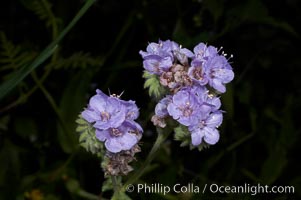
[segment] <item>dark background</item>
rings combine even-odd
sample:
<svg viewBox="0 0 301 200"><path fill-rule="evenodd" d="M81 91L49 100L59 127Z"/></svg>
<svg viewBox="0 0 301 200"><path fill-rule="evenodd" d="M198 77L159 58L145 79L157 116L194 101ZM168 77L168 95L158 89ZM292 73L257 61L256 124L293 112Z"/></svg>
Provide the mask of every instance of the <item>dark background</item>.
<svg viewBox="0 0 301 200"><path fill-rule="evenodd" d="M262 194L255 196L248 194L197 194L172 194L168 197L157 194L127 194L134 199L301 199L300 152L301 71L300 40L301 9L300 1L294 0L273 1L247 0L177 0L173 1L161 0L98 0L63 40L55 54L30 75L1 101L0 112L0 199L29 199L38 200L39 195L47 200L66 199L89 199L89 193L110 198L111 192L100 193L104 179L99 160L78 146L75 120L97 88L119 94L124 91L122 98L135 100L141 111L139 121L144 129L142 151L138 156L133 168L138 168L147 155L156 137L155 129L149 120L155 105L155 99L149 98L147 90L143 88L142 68L142 60L138 52L145 49L149 42L170 39L191 49L201 41L217 47L223 46L224 52L235 55L230 61L234 69L235 79L227 87L227 93L222 95L223 108L226 112L221 131L221 139L217 144L201 152L179 147L180 143L170 138L162 147L146 173L139 181L143 183L159 183L172 186L177 183L184 185L192 183L201 187L206 183L216 183L220 185L242 185L246 183L253 185L291 185L295 187L295 194ZM1 83L9 79L16 70L32 61L57 35L69 22L81 7L85 1L13 0L0 2L0 63ZM42 82L42 86L38 88L37 79Z"/></svg>

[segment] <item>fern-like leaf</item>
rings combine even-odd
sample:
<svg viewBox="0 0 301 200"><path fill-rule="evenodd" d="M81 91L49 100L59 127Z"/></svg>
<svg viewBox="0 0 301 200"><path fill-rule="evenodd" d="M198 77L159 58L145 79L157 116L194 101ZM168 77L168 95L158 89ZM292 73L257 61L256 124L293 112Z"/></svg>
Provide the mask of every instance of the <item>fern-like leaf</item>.
<svg viewBox="0 0 301 200"><path fill-rule="evenodd" d="M81 115L80 114L78 118L76 121L77 125L76 132L78 132L80 134L79 141L80 145L87 150L87 151L93 153L91 154L96 154L99 156L103 155L104 148L103 143L99 141L96 137L95 132L95 128L89 123L85 120L83 119Z"/></svg>
<svg viewBox="0 0 301 200"><path fill-rule="evenodd" d="M12 71L17 69L27 64L32 61L36 54L35 52L31 52L27 50L25 52L21 46L15 45L10 41L6 37L5 33L1 32L0 33L0 42L1 46L0 53L0 63L1 67L0 71L5 71L9 70Z"/></svg>
<svg viewBox="0 0 301 200"><path fill-rule="evenodd" d="M149 94L150 96L154 96L157 99L159 99L163 97L163 96L166 92L165 88L161 85L159 79L157 75L152 74L148 73L150 72L144 71L143 78L145 78L146 79L144 84L144 88L148 88L149 90Z"/></svg>
<svg viewBox="0 0 301 200"><path fill-rule="evenodd" d="M40 20L45 22L47 28L48 27L55 26L62 21L58 18L56 18L52 11L52 7L51 3L46 0L22 0L23 5L29 10L33 11L36 14Z"/></svg>

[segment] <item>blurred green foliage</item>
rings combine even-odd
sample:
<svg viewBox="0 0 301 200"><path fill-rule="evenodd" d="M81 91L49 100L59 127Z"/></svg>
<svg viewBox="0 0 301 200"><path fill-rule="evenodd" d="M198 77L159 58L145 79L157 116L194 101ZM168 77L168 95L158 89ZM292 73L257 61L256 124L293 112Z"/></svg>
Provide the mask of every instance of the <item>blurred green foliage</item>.
<svg viewBox="0 0 301 200"><path fill-rule="evenodd" d="M138 182L151 184L158 183L168 185L193 183L202 187L206 183L216 183L220 185L266 184L271 185L295 185L295 194L261 194L254 197L248 194L174 194L165 196L158 194L127 193L132 199L301 199L301 183L299 147L301 128L298 115L301 109L301 85L299 71L301 65L300 48L300 2L295 0L279 1L261 0L192 0L188 1L180 0L171 1L165 0L105 0L96 2L85 15L62 40L48 59L35 69L1 100L0 109L0 199L31 199L35 200L78 199L91 199L108 198L113 194L105 188L110 184L105 183L99 160L79 147L75 120L97 88L119 94L124 91L122 98L135 100L140 109L140 122L145 129L142 150L134 167L138 168L149 152L156 136L155 130L150 121L156 99L149 98L147 89L148 81L144 85L142 61L138 53L140 49L145 49L148 42L171 39L190 49L200 41L223 47L226 53L235 55L231 60L236 77L222 97L225 120L221 128L221 140L217 145L205 149L201 152L184 147L171 136ZM83 1L33 0L13 0L0 2L0 80L1 84L11 79L19 69L31 64L45 47L56 39L83 4ZM162 91L159 87L148 90L158 98ZM148 75L144 74L151 81L157 81ZM180 132L174 137L181 137Z"/></svg>

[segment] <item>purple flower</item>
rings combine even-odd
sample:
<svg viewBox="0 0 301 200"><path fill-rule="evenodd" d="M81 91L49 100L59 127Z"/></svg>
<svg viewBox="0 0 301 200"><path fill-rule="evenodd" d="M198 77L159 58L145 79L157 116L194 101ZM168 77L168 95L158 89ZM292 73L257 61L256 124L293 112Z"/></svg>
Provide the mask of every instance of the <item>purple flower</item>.
<svg viewBox="0 0 301 200"><path fill-rule="evenodd" d="M169 40L163 41L159 40L159 43L153 43L153 42L148 45L146 49L146 52L142 51L139 52L141 56L145 59L148 56L153 55L157 55L161 57L165 57L169 56L172 57L172 51L171 53L174 43Z"/></svg>
<svg viewBox="0 0 301 200"><path fill-rule="evenodd" d="M119 100L126 108L126 120L136 120L138 118L139 114L139 110L136 104L135 105L135 101L130 100L128 101L120 100L119 98Z"/></svg>
<svg viewBox="0 0 301 200"><path fill-rule="evenodd" d="M201 86L196 85L191 88L191 92L195 94L200 102L211 106L211 112L217 111L221 106L221 102L219 97L217 97L214 95L209 93L209 91L206 87L202 86Z"/></svg>
<svg viewBox="0 0 301 200"><path fill-rule="evenodd" d="M134 101L131 100L127 101L119 99L120 98L116 95L112 95L109 97L113 97L122 103L126 108L126 120L134 120L138 118L139 114L139 110L137 106ZM98 95L99 95L106 99L109 98L106 94L104 94L101 90L97 89L96 91Z"/></svg>
<svg viewBox="0 0 301 200"><path fill-rule="evenodd" d="M139 110L134 101L126 101L122 100L116 95L108 96L101 91L96 89L97 94L91 97L87 110L86 108L82 113L82 117L90 123L94 123L93 125L96 129L96 136L98 140L105 142L105 145L108 151L115 153L119 152L123 150L128 150L132 148L140 140L143 131L140 125L134 121L139 115Z"/></svg>
<svg viewBox="0 0 301 200"><path fill-rule="evenodd" d="M95 123L93 126L96 128L102 129L115 128L121 125L124 121L126 117L126 108L118 99L113 97L109 97L102 93L98 93L91 98L89 102L88 108L82 112L82 117L90 123Z"/></svg>
<svg viewBox="0 0 301 200"><path fill-rule="evenodd" d="M214 57L218 55L218 52L216 48L212 46L208 46L203 43L199 43L196 47L195 45L193 52L194 50L195 58L201 61L205 60L209 60L207 59Z"/></svg>
<svg viewBox="0 0 301 200"><path fill-rule="evenodd" d="M206 75L206 70L205 70L203 65L204 61L203 61L196 59L191 62L191 66L188 70L188 76L196 83L203 86L207 84L208 82L207 73Z"/></svg>
<svg viewBox="0 0 301 200"><path fill-rule="evenodd" d="M172 101L172 97L171 95L167 95L165 98L161 99L157 105L156 104L155 111L155 115L157 115L157 116L162 118L168 116L168 112L167 108L168 104Z"/></svg>
<svg viewBox="0 0 301 200"><path fill-rule="evenodd" d="M105 142L105 146L107 150L113 153L115 153L119 152L123 150L128 150L132 148L133 146L137 144L141 137L142 129L140 125L133 121L125 121L122 125L116 128L111 128L104 130L96 129L96 138L101 141Z"/></svg>
<svg viewBox="0 0 301 200"><path fill-rule="evenodd" d="M173 52L173 54L181 64L188 64L188 58L190 58L194 57L194 55L190 50L186 48L182 48L181 45L176 44L178 43L173 42L172 48Z"/></svg>
<svg viewBox="0 0 301 200"><path fill-rule="evenodd" d="M222 112L218 111L211 113L207 118L200 120L198 124L194 126L190 126L188 130L191 132L191 136L192 144L197 147L200 143L201 145L203 138L206 143L213 145L217 143L219 139L219 131L216 129L221 125L223 118Z"/></svg>
<svg viewBox="0 0 301 200"><path fill-rule="evenodd" d="M207 70L208 78L208 84L215 89L220 92L223 93L226 91L225 84L228 83L233 80L234 76L234 74L232 70L232 68L225 57L223 56L217 56L210 59L205 63L205 69Z"/></svg>
<svg viewBox="0 0 301 200"><path fill-rule="evenodd" d="M173 63L172 62L172 58L169 56L165 57L161 57L157 55L151 55L144 57L143 65L144 69L146 69L149 73L154 74L156 74L159 75L163 73L161 72L168 71L170 67L171 67Z"/></svg>
<svg viewBox="0 0 301 200"><path fill-rule="evenodd" d="M168 112L170 116L171 116L180 123L186 126L189 126L197 124L200 118L201 117L205 114L209 112L210 112L211 107L205 104L201 105L195 95L187 89L183 89L178 92L173 96L172 101L167 107Z"/></svg>

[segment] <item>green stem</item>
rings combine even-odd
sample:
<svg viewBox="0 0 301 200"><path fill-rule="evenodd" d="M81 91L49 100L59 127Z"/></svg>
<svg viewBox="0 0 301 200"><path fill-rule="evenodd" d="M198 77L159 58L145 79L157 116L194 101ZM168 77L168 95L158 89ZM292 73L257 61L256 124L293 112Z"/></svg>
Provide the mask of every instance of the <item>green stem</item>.
<svg viewBox="0 0 301 200"><path fill-rule="evenodd" d="M112 175L111 178L114 189L114 193L116 194L119 193L119 188L118 181L116 176Z"/></svg>
<svg viewBox="0 0 301 200"><path fill-rule="evenodd" d="M161 145L168 137L172 131L174 129L167 129L167 128L163 130L164 129L157 128L158 135L156 140L148 156L142 165L136 172L136 173L132 175L128 181L126 182L122 188L122 189L124 192L126 188L124 188L128 185L133 183L140 178L146 169L147 165L148 167L149 165L154 158L156 154L156 152L160 149ZM166 130L165 132L163 131Z"/></svg>

